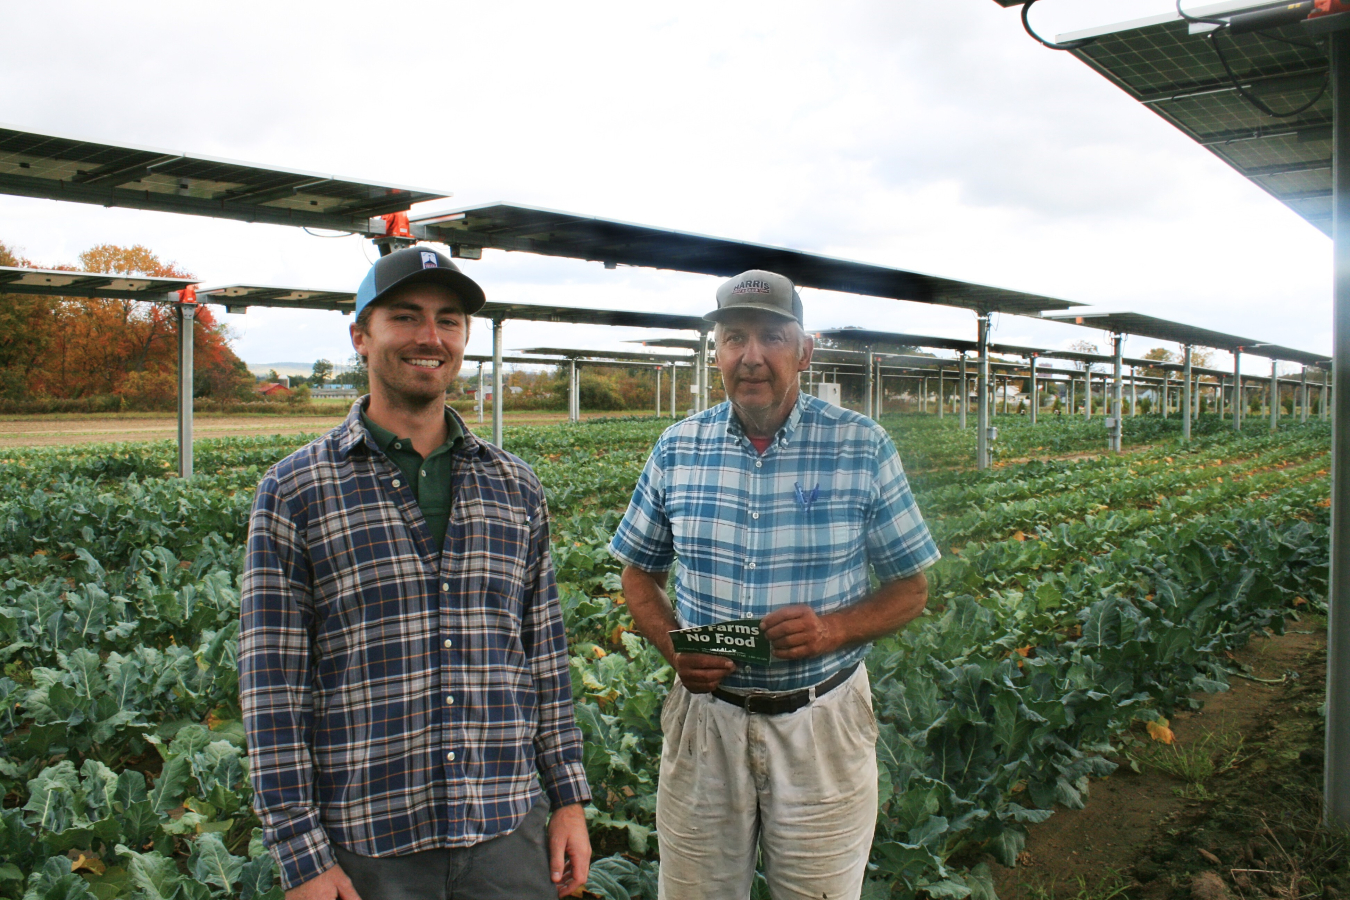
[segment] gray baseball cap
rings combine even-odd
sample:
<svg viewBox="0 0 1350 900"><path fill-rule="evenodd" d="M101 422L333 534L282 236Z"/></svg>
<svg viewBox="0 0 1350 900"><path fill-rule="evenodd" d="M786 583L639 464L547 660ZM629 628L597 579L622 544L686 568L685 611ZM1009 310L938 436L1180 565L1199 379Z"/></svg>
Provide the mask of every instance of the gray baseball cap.
<svg viewBox="0 0 1350 900"><path fill-rule="evenodd" d="M791 280L779 274L763 270L748 270L722 284L717 291L717 308L703 316L706 321L721 322L729 311L739 309L754 309L795 320L804 327L803 303Z"/></svg>

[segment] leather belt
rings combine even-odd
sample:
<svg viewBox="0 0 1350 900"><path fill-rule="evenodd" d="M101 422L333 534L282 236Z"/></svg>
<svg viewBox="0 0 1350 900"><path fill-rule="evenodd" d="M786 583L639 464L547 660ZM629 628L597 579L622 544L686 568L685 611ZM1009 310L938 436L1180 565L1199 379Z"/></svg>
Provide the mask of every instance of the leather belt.
<svg viewBox="0 0 1350 900"><path fill-rule="evenodd" d="M767 694L760 693L738 694L718 688L710 692L718 699L744 709L750 714L779 715L794 712L809 704L815 697L820 697L846 681L854 674L860 663L856 663L838 671L829 678L811 687L785 693Z"/></svg>

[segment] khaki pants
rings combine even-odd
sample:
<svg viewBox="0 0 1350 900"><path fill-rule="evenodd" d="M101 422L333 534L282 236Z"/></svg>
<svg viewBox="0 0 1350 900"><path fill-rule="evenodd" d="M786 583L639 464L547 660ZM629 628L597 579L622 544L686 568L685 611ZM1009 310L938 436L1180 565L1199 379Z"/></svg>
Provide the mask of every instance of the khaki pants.
<svg viewBox="0 0 1350 900"><path fill-rule="evenodd" d="M799 710L781 715L750 714L709 694L692 694L677 683L662 712L664 737L656 815L661 860L659 886L661 900L746 900L751 892L758 849L773 899L849 900L860 895L877 815L876 727L866 669L862 665L848 681Z"/></svg>

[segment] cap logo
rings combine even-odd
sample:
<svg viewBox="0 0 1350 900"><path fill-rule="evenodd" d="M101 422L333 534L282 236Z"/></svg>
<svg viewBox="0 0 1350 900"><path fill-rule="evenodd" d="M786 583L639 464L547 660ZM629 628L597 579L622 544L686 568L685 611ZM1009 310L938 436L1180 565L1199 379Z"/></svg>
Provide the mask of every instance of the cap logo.
<svg viewBox="0 0 1350 900"><path fill-rule="evenodd" d="M431 268L438 268L438 263L435 252L422 251L421 254L422 266L424 269Z"/></svg>
<svg viewBox="0 0 1350 900"><path fill-rule="evenodd" d="M762 279L750 279L737 285L731 292L733 295L748 294L771 294L773 290L770 284L766 281Z"/></svg>

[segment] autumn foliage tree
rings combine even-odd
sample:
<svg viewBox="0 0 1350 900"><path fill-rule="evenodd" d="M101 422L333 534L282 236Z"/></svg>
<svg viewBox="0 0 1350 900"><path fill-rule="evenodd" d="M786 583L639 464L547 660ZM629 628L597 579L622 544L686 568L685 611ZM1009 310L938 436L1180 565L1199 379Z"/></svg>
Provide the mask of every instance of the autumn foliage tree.
<svg viewBox="0 0 1350 900"><path fill-rule="evenodd" d="M18 298L22 304L6 304L0 337L0 392L9 400L118 398L120 406L149 409L170 407L175 403L177 376L177 337L175 312L170 304L135 300L52 297ZM208 307L198 307L194 332L194 388L197 396L226 400L246 397L252 380L244 363L230 350L226 329L217 321ZM81 254L78 269L84 271L158 277L193 277L172 262L165 262L144 246L99 245ZM14 260L8 264L28 264L0 245L0 260Z"/></svg>

